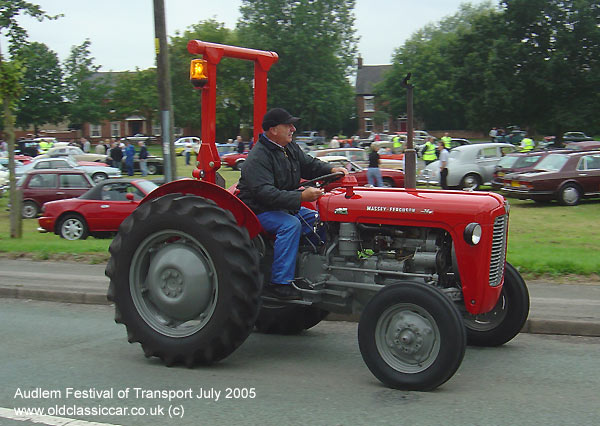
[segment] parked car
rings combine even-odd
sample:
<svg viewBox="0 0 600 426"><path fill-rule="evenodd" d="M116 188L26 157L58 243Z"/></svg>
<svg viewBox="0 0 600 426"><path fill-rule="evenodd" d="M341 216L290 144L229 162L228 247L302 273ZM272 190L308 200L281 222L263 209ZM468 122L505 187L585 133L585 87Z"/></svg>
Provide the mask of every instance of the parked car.
<svg viewBox="0 0 600 426"><path fill-rule="evenodd" d="M570 142L593 141L594 139L593 138L586 135L585 133L577 131L570 131L572 132L567 132L563 134L563 141L565 144L569 142Z"/></svg>
<svg viewBox="0 0 600 426"><path fill-rule="evenodd" d="M331 148L329 149L318 150L309 152L309 154L318 158L328 156L343 156L362 167L368 167L368 151L360 148ZM384 168L395 169L404 169L404 161L395 159L381 159L380 166Z"/></svg>
<svg viewBox="0 0 600 426"><path fill-rule="evenodd" d="M216 146L220 157L222 157L227 154L236 153L237 151L237 144L231 143L227 143L221 144L217 143Z"/></svg>
<svg viewBox="0 0 600 426"><path fill-rule="evenodd" d="M368 185L367 173L367 169L362 167L342 156L327 156L319 158L326 162L335 167L345 167L349 172L349 174L357 179L358 186L364 186ZM404 174L402 171L393 169L380 168L384 185L386 187L404 187ZM328 191L340 185L336 181L324 187Z"/></svg>
<svg viewBox="0 0 600 426"><path fill-rule="evenodd" d="M514 152L516 148L514 145L506 143L482 143L476 144L459 146L450 151L448 166L448 171L447 182L449 187L456 187L464 189L477 190L482 184L491 183L496 166L504 155ZM440 179L440 168L439 159L426 166L419 174L417 181L420 184L432 184L439 185Z"/></svg>
<svg viewBox="0 0 600 426"><path fill-rule="evenodd" d="M184 151L188 145L197 153L197 147L201 141L199 137L187 136L189 137L184 137L177 139L174 143L174 149L176 155L182 155Z"/></svg>
<svg viewBox="0 0 600 426"><path fill-rule="evenodd" d="M600 150L600 141L583 141L579 142L571 142L567 144L566 144L565 148L570 150L583 151L596 150Z"/></svg>
<svg viewBox="0 0 600 426"><path fill-rule="evenodd" d="M28 172L19 180L18 184L19 188L22 192L22 216L25 218L33 218L37 216L41 210L44 203L51 201L77 197L88 191L94 185L92 180L84 171L71 169L59 169L55 170L33 170Z"/></svg>
<svg viewBox="0 0 600 426"><path fill-rule="evenodd" d="M46 203L43 208L42 215L38 220L39 225L38 232L52 232L68 240L86 239L89 235L98 237L117 232L122 221L133 212L141 200L158 186L150 181L143 179L130 180L120 179L118 180L109 180L101 182L77 198Z"/></svg>
<svg viewBox="0 0 600 426"><path fill-rule="evenodd" d="M549 154L556 151L531 151L529 152L521 153L517 152L509 154L501 158L501 159L496 166L491 183L493 189L500 189L504 186L505 176L512 173L519 173L531 170L533 170L538 163Z"/></svg>
<svg viewBox="0 0 600 426"><path fill-rule="evenodd" d="M0 165L0 198L4 193L8 185L9 181L9 170L4 167L4 166Z"/></svg>
<svg viewBox="0 0 600 426"><path fill-rule="evenodd" d="M309 145L319 145L325 143L325 137L319 135L319 132L315 131L301 131L295 135L295 140L303 142Z"/></svg>
<svg viewBox="0 0 600 426"><path fill-rule="evenodd" d="M106 155L91 153L85 153L81 148L73 146L66 146L62 147L55 147L51 148L44 154L37 156L36 159L41 158L54 158L71 156L78 162L82 161L91 162L98 162L105 163L107 158Z"/></svg>
<svg viewBox="0 0 600 426"><path fill-rule="evenodd" d="M86 166L79 165L75 160L70 157L62 157L58 158L43 158L37 159L30 163L15 169L15 174L18 178L30 170L53 169L76 169L85 171L92 179L96 183L104 179L121 177L121 171L116 168L98 165Z"/></svg>
<svg viewBox="0 0 600 426"><path fill-rule="evenodd" d="M147 163L148 174L151 175L162 174L164 169L164 161L162 157L158 157L154 155L148 155L147 159ZM139 153L136 153L134 157L134 172L141 172L139 161ZM124 157L121 163L121 168L123 172L127 171Z"/></svg>
<svg viewBox="0 0 600 426"><path fill-rule="evenodd" d="M234 170L241 170L241 167L244 163L248 155L247 152L240 154L236 152L231 152L233 153L228 153L221 156L221 162L230 167Z"/></svg>
<svg viewBox="0 0 600 426"><path fill-rule="evenodd" d="M577 205L583 197L600 197L600 151L563 151L549 154L537 164L534 170L528 172L511 174L506 176L503 191L507 195L522 199L530 199L539 202L557 200L561 205L570 206Z"/></svg>

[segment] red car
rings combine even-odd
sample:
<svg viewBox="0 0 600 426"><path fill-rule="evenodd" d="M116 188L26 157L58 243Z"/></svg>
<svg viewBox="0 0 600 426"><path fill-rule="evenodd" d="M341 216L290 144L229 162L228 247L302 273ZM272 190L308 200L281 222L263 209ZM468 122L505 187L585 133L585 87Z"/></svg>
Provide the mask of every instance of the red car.
<svg viewBox="0 0 600 426"><path fill-rule="evenodd" d="M348 173L356 178L358 186L368 186L367 169L362 167L342 156L326 156L324 157L319 157L320 160L330 163L333 167L343 167L350 171ZM384 185L386 187L397 187L404 188L404 174L402 171L393 169L380 168ZM339 183L334 182L324 187L328 191L340 185Z"/></svg>
<svg viewBox="0 0 600 426"><path fill-rule="evenodd" d="M231 153L223 155L221 158L222 163L230 167L234 170L241 170L241 166L245 161L249 152L238 154L240 153Z"/></svg>
<svg viewBox="0 0 600 426"><path fill-rule="evenodd" d="M44 232L52 232L68 240L86 239L88 235L99 236L117 232L122 221L133 212L141 200L158 186L150 181L141 179L133 180L117 179L119 180L106 180L99 183L80 197L46 203L43 208L42 215L38 220L40 226L37 231Z"/></svg>
<svg viewBox="0 0 600 426"><path fill-rule="evenodd" d="M25 218L33 218L37 216L41 210L43 204L50 201L66 199L80 196L89 190L94 185L92 181L84 171L69 169L45 169L41 170L33 170L25 174L18 183L23 195L22 210L22 216Z"/></svg>

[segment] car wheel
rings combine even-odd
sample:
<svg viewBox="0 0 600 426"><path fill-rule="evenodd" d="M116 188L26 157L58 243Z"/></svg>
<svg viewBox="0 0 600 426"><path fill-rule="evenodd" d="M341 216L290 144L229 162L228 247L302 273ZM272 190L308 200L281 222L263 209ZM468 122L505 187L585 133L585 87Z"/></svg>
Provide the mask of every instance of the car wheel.
<svg viewBox="0 0 600 426"><path fill-rule="evenodd" d="M157 165L153 163L149 163L148 165L147 163L148 174L150 175L154 175L158 173L158 169Z"/></svg>
<svg viewBox="0 0 600 426"><path fill-rule="evenodd" d="M22 217L30 219L31 218L35 218L39 213L39 208L37 204L35 202L31 201L24 201L22 207Z"/></svg>
<svg viewBox="0 0 600 426"><path fill-rule="evenodd" d="M245 161L246 160L239 160L236 162L235 169L235 170L240 171L241 171L241 167L242 167Z"/></svg>
<svg viewBox="0 0 600 426"><path fill-rule="evenodd" d="M475 174L469 174L465 176L464 176L462 180L461 179L460 187L463 189L473 190L477 190L481 184L481 180L479 176Z"/></svg>
<svg viewBox="0 0 600 426"><path fill-rule="evenodd" d="M563 186L559 191L558 196L558 200L561 205L568 206L574 206L578 204L581 198L581 189L576 185L571 183Z"/></svg>
<svg viewBox="0 0 600 426"><path fill-rule="evenodd" d="M63 238L67 240L83 240L87 238L89 234L88 228L86 222L81 216L73 214L69 214L62 220L59 226L59 235Z"/></svg>
<svg viewBox="0 0 600 426"><path fill-rule="evenodd" d="M383 186L386 187L395 187L393 179L389 178L383 178Z"/></svg>
<svg viewBox="0 0 600 426"><path fill-rule="evenodd" d="M99 172L92 175L92 179L94 183L98 183L104 180L108 179L107 173Z"/></svg>

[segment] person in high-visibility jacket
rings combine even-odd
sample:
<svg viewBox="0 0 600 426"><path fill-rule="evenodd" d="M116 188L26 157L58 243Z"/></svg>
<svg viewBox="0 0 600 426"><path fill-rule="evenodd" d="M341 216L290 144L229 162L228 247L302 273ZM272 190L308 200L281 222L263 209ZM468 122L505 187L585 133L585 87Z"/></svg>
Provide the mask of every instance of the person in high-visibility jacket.
<svg viewBox="0 0 600 426"><path fill-rule="evenodd" d="M449 150L451 149L451 142L452 138L449 135L447 131L441 139L442 143L443 142L446 149Z"/></svg>
<svg viewBox="0 0 600 426"><path fill-rule="evenodd" d="M535 147L535 143L531 138L527 137L526 137L522 139L520 146L520 152L528 152L534 149Z"/></svg>
<svg viewBox="0 0 600 426"><path fill-rule="evenodd" d="M403 145L401 141L400 142L400 137L397 135L396 135L392 138L393 146L393 152L395 153L399 153L403 152Z"/></svg>
<svg viewBox="0 0 600 426"><path fill-rule="evenodd" d="M426 165L427 165L437 160L436 149L436 147L432 140L432 138L428 138L427 142L425 144L422 153L423 151L422 157Z"/></svg>

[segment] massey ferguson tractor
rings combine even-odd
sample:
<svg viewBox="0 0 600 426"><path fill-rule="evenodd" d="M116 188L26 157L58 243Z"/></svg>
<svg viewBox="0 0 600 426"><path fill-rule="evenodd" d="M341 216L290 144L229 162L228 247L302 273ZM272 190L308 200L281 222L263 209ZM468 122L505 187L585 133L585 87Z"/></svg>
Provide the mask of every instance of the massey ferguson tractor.
<svg viewBox="0 0 600 426"><path fill-rule="evenodd" d="M255 66L254 140L258 140L263 115L266 111L267 71L279 59L276 53L191 40L188 44L189 53L204 56L191 62L191 81L202 93L202 141L193 178L166 183L147 196L133 214L124 221L110 247L111 257L105 273L111 279L107 298L115 303L115 322L125 324L129 342L140 342L146 357L158 357L166 364L205 365L224 359L240 346L254 329L264 333L297 334L316 325L330 313L359 314L358 337L360 352L370 371L388 387L407 390L432 390L451 378L462 362L466 345L495 346L508 342L521 330L529 311L529 291L517 270L505 261L509 212L508 202L494 193L416 189L359 187L354 176L327 175L301 185L336 183L336 187L323 195L313 206L321 215L313 235L327 235L321 242L309 237L301 242L297 257L296 278L293 283L303 295L301 300L284 301L260 295L264 283L269 283L273 252L273 237L264 233L256 216L235 194L235 188L225 189L222 177L217 172L221 164L215 143L215 118L217 66L223 56L253 61Z"/></svg>

